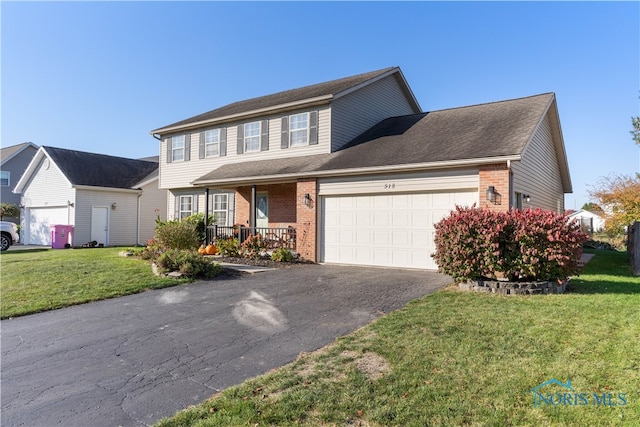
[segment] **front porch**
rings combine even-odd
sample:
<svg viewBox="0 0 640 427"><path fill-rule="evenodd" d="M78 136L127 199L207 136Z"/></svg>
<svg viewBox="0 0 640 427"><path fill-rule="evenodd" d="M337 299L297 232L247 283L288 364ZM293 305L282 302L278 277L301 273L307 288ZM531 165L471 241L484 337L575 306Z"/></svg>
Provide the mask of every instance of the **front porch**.
<svg viewBox="0 0 640 427"><path fill-rule="evenodd" d="M292 251L297 251L296 238L296 227L290 226L285 228L279 227L249 227L240 225L236 226L223 226L213 225L207 227L207 234L206 243L214 244L219 240L224 240L232 238L237 238L240 243L244 242L250 235L259 235L263 237L267 244L267 249L271 250L279 248L286 248Z"/></svg>

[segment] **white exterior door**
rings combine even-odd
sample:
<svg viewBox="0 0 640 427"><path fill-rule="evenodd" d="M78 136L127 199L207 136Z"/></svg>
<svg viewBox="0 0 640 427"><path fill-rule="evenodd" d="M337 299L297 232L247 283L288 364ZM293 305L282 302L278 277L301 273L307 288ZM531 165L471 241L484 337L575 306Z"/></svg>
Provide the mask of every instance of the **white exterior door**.
<svg viewBox="0 0 640 427"><path fill-rule="evenodd" d="M65 225L69 222L67 207L52 207L48 208L29 208L27 215L25 238L19 238L24 244L41 245L51 245L51 234L50 225L62 224Z"/></svg>
<svg viewBox="0 0 640 427"><path fill-rule="evenodd" d="M93 206L91 213L91 241L95 241L99 244L108 245L108 223L109 207L97 207Z"/></svg>
<svg viewBox="0 0 640 427"><path fill-rule="evenodd" d="M437 269L437 265L430 255L435 251L434 238L435 233L434 224L447 215L458 205L465 205L469 206L478 201L478 192L469 190L453 192L406 193L332 196L323 197L321 209L320 244L320 261L330 263L428 269Z"/></svg>

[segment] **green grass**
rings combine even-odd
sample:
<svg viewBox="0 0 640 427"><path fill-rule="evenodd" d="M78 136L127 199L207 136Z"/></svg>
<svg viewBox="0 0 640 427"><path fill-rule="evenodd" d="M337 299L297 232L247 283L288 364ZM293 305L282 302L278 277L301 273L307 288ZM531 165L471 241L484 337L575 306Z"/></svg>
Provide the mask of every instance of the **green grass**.
<svg viewBox="0 0 640 427"><path fill-rule="evenodd" d="M61 308L77 304L136 293L149 289L157 289L186 282L186 279L172 279L153 275L149 262L117 255L123 248L96 248L88 249L53 250L49 249L20 250L4 252L0 255L0 263L1 319Z"/></svg>
<svg viewBox="0 0 640 427"><path fill-rule="evenodd" d="M291 364L227 390L198 406L161 421L158 426L298 425L445 426L564 425L610 425L637 426L640 419L640 279L632 275L624 253L599 251L580 277L572 281L573 291L564 295L504 296L461 292L451 288L413 302L321 350L301 357ZM552 378L565 382L569 379L575 391L589 395L611 393L619 405L618 393L625 393L626 405L612 406L592 405L570 406L533 405L533 388ZM565 393L558 385L543 388L544 393Z"/></svg>

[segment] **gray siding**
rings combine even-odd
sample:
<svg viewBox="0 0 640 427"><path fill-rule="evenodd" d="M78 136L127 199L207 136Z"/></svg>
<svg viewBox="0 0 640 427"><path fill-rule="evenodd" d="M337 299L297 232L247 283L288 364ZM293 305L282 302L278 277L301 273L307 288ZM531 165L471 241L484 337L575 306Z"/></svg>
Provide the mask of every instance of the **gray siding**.
<svg viewBox="0 0 640 427"><path fill-rule="evenodd" d="M28 146L20 152L3 164L1 170L9 172L10 175L9 186L4 186L0 187L0 199L2 203L10 203L18 206L20 203L21 195L13 193L13 190L38 149L32 146ZM12 220L17 223L18 218L5 218L5 220Z"/></svg>
<svg viewBox="0 0 640 427"><path fill-rule="evenodd" d="M331 135L331 151L335 152L352 139L382 120L391 117L418 113L419 111L414 110L403 92L395 74L383 79L337 99L332 104Z"/></svg>
<svg viewBox="0 0 640 427"><path fill-rule="evenodd" d="M139 237L139 243L144 244L149 240L153 238L156 224L156 220L159 216L162 221L167 220L167 190L162 190L158 188L158 180L154 180L142 188L143 193L140 199L140 214Z"/></svg>
<svg viewBox="0 0 640 427"><path fill-rule="evenodd" d="M530 195L532 200L528 203L523 201L523 208L536 207L560 212L564 212L564 196L558 159L552 139L548 116L544 117L535 132L531 140L523 152L521 161L513 163L513 191Z"/></svg>
<svg viewBox="0 0 640 427"><path fill-rule="evenodd" d="M20 202L23 206L30 207L45 207L62 206L66 207L69 201L73 203L75 196L75 191L58 167L51 161L47 169L44 165L45 158L39 164L36 169L30 180L25 186Z"/></svg>
<svg viewBox="0 0 640 427"><path fill-rule="evenodd" d="M104 191L96 190L82 190L77 190L76 205L76 221L74 231L74 245L79 245L91 241L91 221L92 207L109 207L108 214L108 246L133 245L137 244L137 193L133 192ZM115 201L116 209L109 208Z"/></svg>

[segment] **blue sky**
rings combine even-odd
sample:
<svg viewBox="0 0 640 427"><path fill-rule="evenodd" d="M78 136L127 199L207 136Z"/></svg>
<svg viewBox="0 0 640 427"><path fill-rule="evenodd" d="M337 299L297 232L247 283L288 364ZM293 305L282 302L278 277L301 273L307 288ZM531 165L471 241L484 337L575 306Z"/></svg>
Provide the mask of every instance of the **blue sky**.
<svg viewBox="0 0 640 427"><path fill-rule="evenodd" d="M631 116L639 115L640 77L640 2L290 2L1 2L2 147L25 142L134 158L157 155L158 144L148 131L236 101L391 66L400 66L424 112L555 91L574 190L566 199L566 208L579 208L589 200L587 190L601 177L615 173L632 175L640 170L640 150L630 138Z"/></svg>

